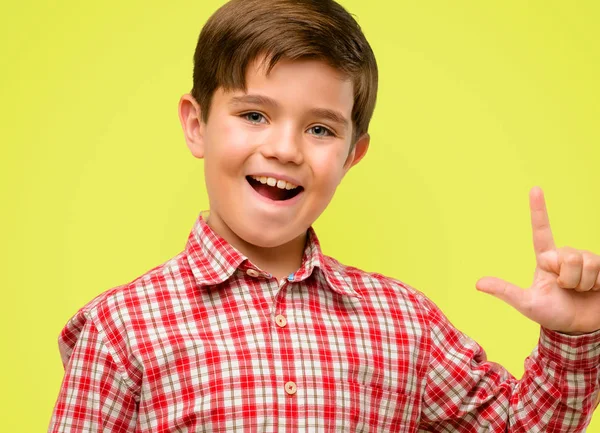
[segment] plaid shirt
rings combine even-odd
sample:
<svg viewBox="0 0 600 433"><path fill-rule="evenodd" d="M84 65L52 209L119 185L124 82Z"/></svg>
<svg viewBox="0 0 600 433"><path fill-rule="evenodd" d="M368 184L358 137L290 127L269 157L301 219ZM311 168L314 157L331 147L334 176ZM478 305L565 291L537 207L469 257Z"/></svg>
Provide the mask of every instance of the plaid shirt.
<svg viewBox="0 0 600 433"><path fill-rule="evenodd" d="M66 373L51 421L49 432L218 432L241 431L280 432L314 431L375 432L550 432L583 431L589 421L598 390L600 359L600 332L581 336L566 336L542 328L538 345L526 362L526 372L519 382L500 366L487 360L481 346L453 327L436 306L421 293L399 281L344 265L322 254L314 229L309 229L301 268L280 281L258 268L207 226L201 213L182 253L128 284L106 291L84 307L67 323L58 341Z"/></svg>

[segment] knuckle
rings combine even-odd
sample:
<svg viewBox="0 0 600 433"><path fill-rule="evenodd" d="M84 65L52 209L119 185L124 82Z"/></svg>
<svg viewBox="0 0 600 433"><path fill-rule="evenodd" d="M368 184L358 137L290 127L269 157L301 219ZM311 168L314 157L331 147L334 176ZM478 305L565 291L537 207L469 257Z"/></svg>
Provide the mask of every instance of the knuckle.
<svg viewBox="0 0 600 433"><path fill-rule="evenodd" d="M583 263L583 257L578 253L568 253L566 257L565 258L565 262L570 265L577 265Z"/></svg>

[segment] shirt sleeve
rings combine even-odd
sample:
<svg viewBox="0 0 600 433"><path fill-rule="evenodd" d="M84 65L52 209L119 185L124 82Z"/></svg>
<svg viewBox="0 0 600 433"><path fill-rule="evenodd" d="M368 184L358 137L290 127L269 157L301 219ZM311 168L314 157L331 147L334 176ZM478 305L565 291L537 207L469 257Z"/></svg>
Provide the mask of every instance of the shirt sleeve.
<svg viewBox="0 0 600 433"><path fill-rule="evenodd" d="M501 366L487 360L485 352L477 343L453 327L435 305L430 313L430 356L422 408L420 431L447 432L583 432L590 421L598 397L600 362L600 331L580 336L569 336L542 328L538 345L525 362L525 372L521 380L517 380Z"/></svg>
<svg viewBox="0 0 600 433"><path fill-rule="evenodd" d="M65 369L64 377L48 430L49 433L62 432L74 433L79 432L134 432L137 415L137 405L135 396L127 385L123 371L118 366L91 320L87 320L79 332L74 332L72 327L67 326L58 340ZM68 345L70 339L74 343Z"/></svg>

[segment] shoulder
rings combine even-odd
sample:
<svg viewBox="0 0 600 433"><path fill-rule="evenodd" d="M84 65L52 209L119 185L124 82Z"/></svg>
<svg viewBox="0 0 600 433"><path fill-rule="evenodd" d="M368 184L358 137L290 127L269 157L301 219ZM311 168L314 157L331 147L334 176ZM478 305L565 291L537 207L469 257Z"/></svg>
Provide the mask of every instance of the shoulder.
<svg viewBox="0 0 600 433"><path fill-rule="evenodd" d="M182 296L188 281L192 276L183 252L164 263L151 269L130 282L113 288L102 293L83 306L74 317L83 320L94 320L101 323L106 320L115 321L119 316L132 318L132 314L139 312L151 307L155 303L166 297L177 297Z"/></svg>
<svg viewBox="0 0 600 433"><path fill-rule="evenodd" d="M108 346L114 357L123 361L135 348L140 333L147 332L146 322L169 313L172 308L165 308L166 304L172 305L184 302L193 281L193 276L189 268L186 254L182 252L166 262L153 268L130 282L110 289L97 296L81 308L77 312L66 324L59 337L59 346L64 364L68 359L69 355L83 332L96 332L104 345Z"/></svg>
<svg viewBox="0 0 600 433"><path fill-rule="evenodd" d="M409 313L420 317L425 320L427 316L438 311L438 307L427 296L417 289L406 283L398 279L384 275L380 273L366 271L359 268L343 264L334 258L329 256L324 256L324 262L328 272L338 275L349 285L352 290L357 293L364 302L378 304L384 303L396 305Z"/></svg>

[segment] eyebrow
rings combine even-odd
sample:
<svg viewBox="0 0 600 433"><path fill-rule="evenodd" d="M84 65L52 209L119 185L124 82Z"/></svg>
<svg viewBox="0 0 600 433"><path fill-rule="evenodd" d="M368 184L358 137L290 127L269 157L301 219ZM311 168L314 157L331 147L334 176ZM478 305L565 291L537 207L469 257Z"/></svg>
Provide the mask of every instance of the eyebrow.
<svg viewBox="0 0 600 433"><path fill-rule="evenodd" d="M343 126L345 128L349 126L349 122L347 118L337 111L328 109L320 108L315 108L308 111L316 117L323 118Z"/></svg>
<svg viewBox="0 0 600 433"><path fill-rule="evenodd" d="M246 94L247 95L231 97L229 104L234 106L236 105L249 104L264 105L271 106L274 108L279 108L279 103L275 100L269 97L264 96L260 95Z"/></svg>
<svg viewBox="0 0 600 433"><path fill-rule="evenodd" d="M232 97L229 102L229 105L233 106L245 104L252 104L268 106L276 109L280 108L280 104L276 100L266 96L250 94ZM309 110L309 114L310 114L316 117L323 118L343 126L344 127L349 127L349 120L339 112L335 110L323 108L314 108Z"/></svg>

